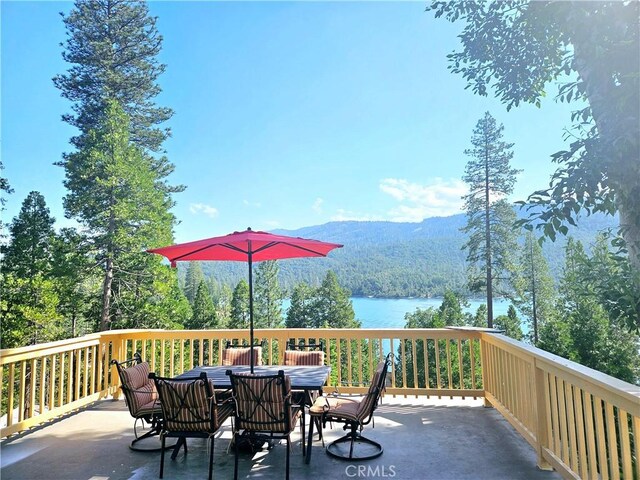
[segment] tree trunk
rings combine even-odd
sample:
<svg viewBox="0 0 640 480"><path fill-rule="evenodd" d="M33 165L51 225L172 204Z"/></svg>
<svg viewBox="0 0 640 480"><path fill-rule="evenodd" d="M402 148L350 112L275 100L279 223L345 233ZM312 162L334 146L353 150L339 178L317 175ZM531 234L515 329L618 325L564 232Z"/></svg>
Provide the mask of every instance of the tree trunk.
<svg viewBox="0 0 640 480"><path fill-rule="evenodd" d="M487 305L487 324L488 328L493 328L493 303L492 280L492 248L491 241L490 218L490 201L489 178L489 162L488 155L485 149L485 223L486 260L486 283Z"/></svg>
<svg viewBox="0 0 640 480"><path fill-rule="evenodd" d="M108 330L110 321L110 308L111 290L113 279L113 261L111 257L108 257L106 261L105 274L103 283L102 302L102 309L100 325L100 331Z"/></svg>
<svg viewBox="0 0 640 480"><path fill-rule="evenodd" d="M583 81L585 90L600 139L606 148L601 149L609 154L603 159L603 174L609 178L609 186L614 194L617 210L619 214L620 231L629 251L629 261L636 271L640 272L640 206L638 199L640 192L640 168L638 160L640 156L637 134L640 129L640 119L637 114L628 118L620 119L618 113L619 107L614 104L630 100L621 97L610 72L600 70L597 57L588 47L588 43L583 45L574 35L572 41L574 48L574 67ZM625 132L635 137L630 141L619 141Z"/></svg>

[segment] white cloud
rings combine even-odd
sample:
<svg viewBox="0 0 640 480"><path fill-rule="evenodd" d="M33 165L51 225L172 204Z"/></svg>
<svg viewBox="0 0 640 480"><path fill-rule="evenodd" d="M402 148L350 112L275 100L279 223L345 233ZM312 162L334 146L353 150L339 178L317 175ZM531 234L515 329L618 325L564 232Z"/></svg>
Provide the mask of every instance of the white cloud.
<svg viewBox="0 0 640 480"><path fill-rule="evenodd" d="M315 213L320 214L322 213L322 205L324 201L323 199L318 197L314 202L311 208Z"/></svg>
<svg viewBox="0 0 640 480"><path fill-rule="evenodd" d="M243 199L243 204L246 206L258 208L261 208L262 206L263 205L259 202L250 202L250 201L245 199L244 201Z"/></svg>
<svg viewBox="0 0 640 480"><path fill-rule="evenodd" d="M410 182L404 179L385 178L380 183L380 190L397 200L400 204L388 212L391 221L402 222L419 222L426 218L436 216L445 216L459 213L462 209L463 202L461 198L468 190L466 185L460 180L455 179L445 180L441 178L436 178L428 184L424 185Z"/></svg>
<svg viewBox="0 0 640 480"><path fill-rule="evenodd" d="M217 217L219 213L218 209L212 206L200 203L192 203L189 207L190 212L194 214L198 214L202 213L212 218Z"/></svg>

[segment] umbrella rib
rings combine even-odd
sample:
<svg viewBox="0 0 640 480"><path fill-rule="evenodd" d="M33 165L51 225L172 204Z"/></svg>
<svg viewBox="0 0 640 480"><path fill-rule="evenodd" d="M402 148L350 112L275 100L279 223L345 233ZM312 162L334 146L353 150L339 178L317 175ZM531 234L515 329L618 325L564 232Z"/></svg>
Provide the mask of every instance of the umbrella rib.
<svg viewBox="0 0 640 480"><path fill-rule="evenodd" d="M262 251L272 247L276 245L281 244L301 250L315 254L321 256L326 257L326 254L319 252L315 250L286 242L272 242L265 245L253 251L254 254Z"/></svg>
<svg viewBox="0 0 640 480"><path fill-rule="evenodd" d="M218 244L209 245L189 252L174 258L170 261L178 261L186 257L206 250L217 246L221 246L233 250L246 254L249 253L248 252L228 243L222 243Z"/></svg>

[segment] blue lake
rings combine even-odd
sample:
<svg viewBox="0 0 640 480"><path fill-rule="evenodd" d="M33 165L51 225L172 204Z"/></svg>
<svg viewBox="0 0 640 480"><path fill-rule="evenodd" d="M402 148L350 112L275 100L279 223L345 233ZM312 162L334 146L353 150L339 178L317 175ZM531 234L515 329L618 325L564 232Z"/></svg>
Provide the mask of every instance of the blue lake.
<svg viewBox="0 0 640 480"><path fill-rule="evenodd" d="M424 309L431 307L438 308L442 302L442 298L379 298L351 297L356 319L361 320L363 328L405 328L405 313L413 313L417 308ZM494 318L499 315L506 315L510 302L498 298L494 302ZM487 302L477 299L469 300L469 307L465 311L475 314L478 307ZM288 299L283 302L283 312L289 307L290 303Z"/></svg>

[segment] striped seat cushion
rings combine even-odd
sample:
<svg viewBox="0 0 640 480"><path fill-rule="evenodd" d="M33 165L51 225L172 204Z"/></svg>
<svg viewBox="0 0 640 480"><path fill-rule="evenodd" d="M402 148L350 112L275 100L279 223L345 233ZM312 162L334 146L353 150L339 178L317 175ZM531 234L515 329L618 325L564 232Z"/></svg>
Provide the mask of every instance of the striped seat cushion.
<svg viewBox="0 0 640 480"><path fill-rule="evenodd" d="M320 351L304 351L286 350L284 353L284 365L289 366L320 366L324 365L324 352Z"/></svg>
<svg viewBox="0 0 640 480"><path fill-rule="evenodd" d="M158 395L153 381L148 378L149 372L149 367L148 363L144 362L125 369L121 371L122 388L132 416L139 417L159 413L160 408L157 404Z"/></svg>
<svg viewBox="0 0 640 480"><path fill-rule="evenodd" d="M207 389L203 380L181 381L163 380L158 383L158 387L162 406L165 430L175 432L182 432L193 431L213 433L218 429L221 416L217 415L215 403L215 396L211 397L207 396Z"/></svg>
<svg viewBox="0 0 640 480"><path fill-rule="evenodd" d="M251 361L251 350L250 346L245 348L228 348L223 350L222 355L222 365L228 366L233 365L250 365ZM262 365L262 348L259 346L253 348L254 354L254 365Z"/></svg>
<svg viewBox="0 0 640 480"><path fill-rule="evenodd" d="M235 413L236 419L235 430L265 431L263 432L287 433L295 427L298 412L286 405L285 397L291 393L290 377L284 376L284 389L279 377L257 377L246 374L237 374L233 380L236 409Z"/></svg>
<svg viewBox="0 0 640 480"><path fill-rule="evenodd" d="M317 398L309 411L311 415L324 415L330 418L345 419L360 423L364 422L367 417L372 414L381 393L378 388L385 373L386 363L383 361L378 364L369 388L368 392L365 396L343 397L329 396Z"/></svg>

